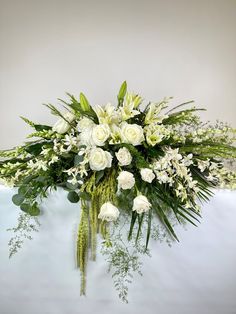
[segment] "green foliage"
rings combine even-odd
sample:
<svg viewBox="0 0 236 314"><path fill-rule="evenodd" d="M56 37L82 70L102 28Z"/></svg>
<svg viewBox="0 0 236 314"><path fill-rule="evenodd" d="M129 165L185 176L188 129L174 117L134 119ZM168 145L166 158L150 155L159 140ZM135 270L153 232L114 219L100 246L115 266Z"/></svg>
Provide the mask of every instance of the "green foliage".
<svg viewBox="0 0 236 314"><path fill-rule="evenodd" d="M83 161L84 157L83 155L75 155L74 160L74 166L79 166L82 161Z"/></svg>
<svg viewBox="0 0 236 314"><path fill-rule="evenodd" d="M39 221L36 217L32 217L31 215L21 212L18 218L18 222L16 227L8 229L6 230L12 232L13 232L13 236L10 240L8 244L9 246L9 258L10 258L15 254L17 253L19 249L21 249L23 244L25 240L32 240L32 235L30 235L34 232L38 232L38 229L40 225Z"/></svg>
<svg viewBox="0 0 236 314"><path fill-rule="evenodd" d="M26 145L25 147L25 151L31 154L31 155L38 156L41 152L44 145L48 143L47 141L42 141L44 142L40 142Z"/></svg>
<svg viewBox="0 0 236 314"><path fill-rule="evenodd" d="M96 114L92 107L89 104L87 100L83 94L81 92L80 96L81 96L80 102L82 99L83 105L77 101L77 99L72 95L68 93L67 94L69 97L71 102L70 103L66 103L69 107L73 109L75 113L79 116L84 116L89 118L95 122L96 123L98 123L98 119Z"/></svg>
<svg viewBox="0 0 236 314"><path fill-rule="evenodd" d="M23 203L20 205L20 209L25 212L31 216L38 216L40 214L40 210L38 206L38 203L36 202L32 203L34 204L27 203Z"/></svg>
<svg viewBox="0 0 236 314"><path fill-rule="evenodd" d="M23 203L24 199L24 195L20 194L15 194L14 196L13 194L12 201L16 206L19 206Z"/></svg>
<svg viewBox="0 0 236 314"><path fill-rule="evenodd" d="M68 200L72 203L75 203L79 202L80 198L78 194L79 193L77 193L74 191L70 191L67 196Z"/></svg>

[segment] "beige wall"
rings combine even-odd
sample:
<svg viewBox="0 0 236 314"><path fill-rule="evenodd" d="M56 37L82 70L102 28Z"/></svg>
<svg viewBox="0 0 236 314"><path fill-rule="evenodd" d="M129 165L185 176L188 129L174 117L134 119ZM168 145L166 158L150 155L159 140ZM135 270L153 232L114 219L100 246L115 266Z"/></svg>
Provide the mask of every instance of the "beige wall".
<svg viewBox="0 0 236 314"><path fill-rule="evenodd" d="M50 1L0 0L0 114L1 118L0 129L0 148L5 148L20 143L29 130L17 116L22 115L44 123L55 121L40 103L47 102L56 102L56 97L63 97L65 90L78 95L80 91L84 92L93 103L103 103L114 100L118 87L125 78L128 82L131 90L138 91L148 100L158 100L164 96L175 96L175 102L193 99L208 108L207 119L221 119L229 121L236 126L236 102L235 97L236 75L236 0L211 1L173 1L79 1L66 0Z"/></svg>

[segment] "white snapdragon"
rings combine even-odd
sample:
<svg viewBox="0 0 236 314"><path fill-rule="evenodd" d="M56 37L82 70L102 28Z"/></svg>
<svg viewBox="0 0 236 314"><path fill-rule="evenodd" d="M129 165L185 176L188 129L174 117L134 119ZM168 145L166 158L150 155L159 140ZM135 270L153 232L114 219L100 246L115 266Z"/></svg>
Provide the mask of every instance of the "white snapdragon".
<svg viewBox="0 0 236 314"><path fill-rule="evenodd" d="M52 130L60 134L62 134L66 133L69 129L70 127L70 123L75 120L75 115L71 112L67 112L63 115L63 119L62 116L53 126Z"/></svg>
<svg viewBox="0 0 236 314"><path fill-rule="evenodd" d="M101 124L94 126L92 129L91 135L93 143L97 146L104 146L107 139L109 138L110 134L110 129L108 125L106 124Z"/></svg>
<svg viewBox="0 0 236 314"><path fill-rule="evenodd" d="M152 169L146 168L142 168L140 171L141 176L143 181L145 181L149 183L151 183L154 179L155 178L155 174L153 173Z"/></svg>
<svg viewBox="0 0 236 314"><path fill-rule="evenodd" d="M120 148L118 152L115 153L116 157L119 162L119 165L122 166L126 166L130 164L132 160L132 157L129 151L126 147L122 147L124 148Z"/></svg>
<svg viewBox="0 0 236 314"><path fill-rule="evenodd" d="M141 126L136 124L128 124L127 122L123 122L121 125L121 137L123 142L131 144L135 146L138 145L140 145L144 139L143 130Z"/></svg>
<svg viewBox="0 0 236 314"><path fill-rule="evenodd" d="M133 202L133 206L132 210L138 212L136 213L141 214L147 212L148 212L152 205L151 204L148 200L146 196L142 195L138 195L138 196L134 198Z"/></svg>
<svg viewBox="0 0 236 314"><path fill-rule="evenodd" d="M111 203L109 202L107 202L103 204L100 209L100 214L99 212L98 218L104 221L104 220L109 222L117 220L119 216L119 212L118 208Z"/></svg>
<svg viewBox="0 0 236 314"><path fill-rule="evenodd" d="M110 168L112 163L112 156L109 152L105 151L101 148L92 148L89 154L89 164L91 169L97 171L103 170L106 168Z"/></svg>
<svg viewBox="0 0 236 314"><path fill-rule="evenodd" d="M118 177L117 176L118 183L118 187L124 189L122 190L131 189L135 184L135 179L132 173L127 171L121 171Z"/></svg>

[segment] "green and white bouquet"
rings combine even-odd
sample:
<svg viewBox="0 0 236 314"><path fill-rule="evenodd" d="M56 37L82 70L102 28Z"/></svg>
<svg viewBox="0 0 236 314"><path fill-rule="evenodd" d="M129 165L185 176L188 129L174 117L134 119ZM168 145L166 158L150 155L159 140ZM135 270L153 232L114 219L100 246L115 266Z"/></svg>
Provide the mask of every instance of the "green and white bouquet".
<svg viewBox="0 0 236 314"><path fill-rule="evenodd" d="M120 298L127 301L127 286L134 271L140 272L139 254L149 253L148 246L150 238L158 239L179 240L173 227L178 223L190 222L195 226L200 217L199 201L206 201L213 194L212 187L236 188L236 174L229 165L236 157L236 149L234 145L236 130L225 124L218 121L215 125L201 122L197 112L204 109L195 108L191 101L169 108L170 97L158 102L150 102L144 106L142 96L128 92L125 81L119 90L117 107L111 104L91 106L85 96L81 92L79 100L69 93L69 101L60 100L63 107L63 112L50 103L46 105L59 120L52 126L38 124L22 117L25 122L32 127L33 132L28 136L29 140L23 145L7 151L0 151L0 181L19 190L11 199L23 212L19 219L19 225L12 229L16 235L10 241L10 255L13 255L22 244L21 235L32 238L25 233L37 230L39 221L36 216L40 215L40 202L47 197L49 191L60 187L68 191L68 200L73 203L80 203L80 222L78 227L77 250L77 264L81 272L81 294L85 294L86 280L86 267L88 259L96 260L96 242L101 239L101 250L109 264Z"/></svg>

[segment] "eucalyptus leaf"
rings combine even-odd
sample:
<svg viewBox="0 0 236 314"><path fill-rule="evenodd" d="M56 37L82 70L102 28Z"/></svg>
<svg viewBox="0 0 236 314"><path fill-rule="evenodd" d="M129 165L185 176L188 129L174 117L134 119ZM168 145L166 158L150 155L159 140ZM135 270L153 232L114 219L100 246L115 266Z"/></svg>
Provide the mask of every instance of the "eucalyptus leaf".
<svg viewBox="0 0 236 314"><path fill-rule="evenodd" d="M13 194L12 201L16 206L19 206L23 203L24 199L24 195L20 194L15 194L14 196Z"/></svg>
<svg viewBox="0 0 236 314"><path fill-rule="evenodd" d="M72 203L75 203L79 202L80 198L78 194L79 193L77 193L74 191L70 191L67 196L68 200Z"/></svg>
<svg viewBox="0 0 236 314"><path fill-rule="evenodd" d="M32 216L38 216L40 213L40 211L37 203L33 203L32 205L28 203L24 203L20 205L20 209L25 212Z"/></svg>
<svg viewBox="0 0 236 314"><path fill-rule="evenodd" d="M84 155L76 155L74 158L74 166L78 166L83 160L84 159Z"/></svg>
<svg viewBox="0 0 236 314"><path fill-rule="evenodd" d="M71 182L66 182L66 187L70 190L76 190L78 187L78 183L74 184L70 183Z"/></svg>

